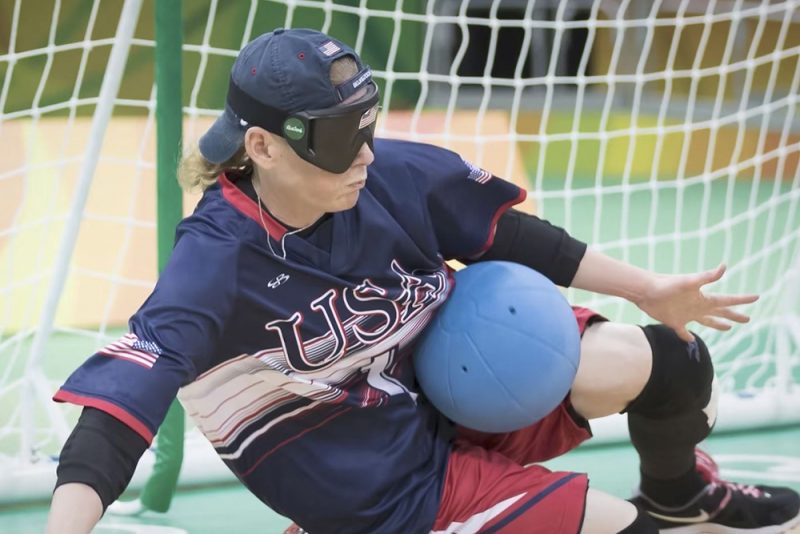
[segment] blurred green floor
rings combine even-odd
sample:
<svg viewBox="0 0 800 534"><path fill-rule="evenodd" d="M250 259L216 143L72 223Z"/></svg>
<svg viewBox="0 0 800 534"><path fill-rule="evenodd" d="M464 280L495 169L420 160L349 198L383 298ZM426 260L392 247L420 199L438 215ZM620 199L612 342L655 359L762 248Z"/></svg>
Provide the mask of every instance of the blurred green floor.
<svg viewBox="0 0 800 534"><path fill-rule="evenodd" d="M106 516L95 530L98 534L180 534L243 533L280 534L289 522L266 508L250 494L240 486L228 486L183 490L176 496L172 509L166 514L153 514L135 519ZM760 481L774 485L788 485L800 491L800 425L792 427L752 433L731 434L712 437L704 444L704 448L715 456L726 478L749 483ZM547 464L553 469L589 472L592 486L622 497L628 497L637 480L637 467L635 454L630 446L584 446ZM46 504L0 509L0 532L4 534L31 534L43 532L47 513Z"/></svg>

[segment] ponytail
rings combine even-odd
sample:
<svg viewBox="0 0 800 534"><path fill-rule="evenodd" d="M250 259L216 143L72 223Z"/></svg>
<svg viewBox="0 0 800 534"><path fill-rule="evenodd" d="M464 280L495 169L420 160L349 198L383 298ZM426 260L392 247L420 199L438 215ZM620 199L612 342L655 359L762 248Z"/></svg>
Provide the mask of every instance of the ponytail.
<svg viewBox="0 0 800 534"><path fill-rule="evenodd" d="M239 173L252 173L252 164L243 147L239 150L228 160L220 164L214 164L204 158L196 146L183 156L178 169L178 181L181 187L187 192L199 188L203 191L215 183L220 174L231 171Z"/></svg>

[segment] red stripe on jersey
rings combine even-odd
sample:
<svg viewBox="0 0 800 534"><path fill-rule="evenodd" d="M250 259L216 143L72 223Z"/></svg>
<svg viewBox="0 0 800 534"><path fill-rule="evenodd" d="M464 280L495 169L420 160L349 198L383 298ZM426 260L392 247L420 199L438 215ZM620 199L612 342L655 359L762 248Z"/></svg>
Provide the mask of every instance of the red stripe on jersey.
<svg viewBox="0 0 800 534"><path fill-rule="evenodd" d="M221 433L222 429L230 422L233 421L233 427L225 434L219 438L212 441L214 445L227 443L232 437L237 434L242 427L247 425L254 420L259 418L270 411L274 406L297 397L293 394L287 394L262 407L258 407L258 409L245 416L240 415L247 409L251 409L251 406L244 406L234 412L214 429L208 428L209 432ZM270 396L264 395L252 403L253 404L257 401Z"/></svg>
<svg viewBox="0 0 800 534"><path fill-rule="evenodd" d="M303 431L279 443L271 449L267 451L255 461L251 467L242 473L243 478L247 476L253 472L263 460L280 448L289 443L318 428L323 426L332 420L350 411L353 407L347 407L341 411L333 414L318 424L306 429Z"/></svg>
<svg viewBox="0 0 800 534"><path fill-rule="evenodd" d="M262 209L257 204L226 177L224 173L218 177L224 198L234 206L238 211L257 222L260 227L263 216L263 224L272 238L277 240L281 239L287 230L283 225L272 217L269 213Z"/></svg>
<svg viewBox="0 0 800 534"><path fill-rule="evenodd" d="M527 191L520 188L520 193L516 198L500 206L493 218L490 225L490 233L485 243L473 256L478 256L488 250L493 243L496 230L497 222L504 212L512 206L523 202L527 196Z"/></svg>
<svg viewBox="0 0 800 534"><path fill-rule="evenodd" d="M95 408L103 411L121 421L144 438L148 445L153 441L153 434L144 423L117 405L105 400L93 397L78 395L60 388L53 397L53 400L57 402L66 402L87 407Z"/></svg>

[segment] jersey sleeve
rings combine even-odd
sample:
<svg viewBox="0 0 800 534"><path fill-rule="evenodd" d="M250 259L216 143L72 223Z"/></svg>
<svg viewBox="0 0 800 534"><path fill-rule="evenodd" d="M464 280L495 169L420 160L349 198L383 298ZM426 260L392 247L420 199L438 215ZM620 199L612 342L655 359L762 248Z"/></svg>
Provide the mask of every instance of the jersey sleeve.
<svg viewBox="0 0 800 534"><path fill-rule="evenodd" d="M391 177L396 187L408 187L408 181L416 189L418 204L422 211L419 216L435 234L439 251L445 259L467 258L479 255L491 246L496 225L500 215L510 207L523 201L526 197L525 190L474 165L450 150L426 144L395 141L384 141L375 158L386 158L390 163L395 160L394 169L403 168L406 173L405 177ZM405 192L396 192L395 198L409 195ZM408 225L420 224L409 220Z"/></svg>
<svg viewBox="0 0 800 534"><path fill-rule="evenodd" d="M236 243L228 244L207 232L198 223L180 229L175 248L151 295L129 321L129 333L100 349L73 372L54 396L54 400L97 408L115 417L137 432L149 443L155 434L179 388L193 380L210 366L216 346L232 308L235 294Z"/></svg>

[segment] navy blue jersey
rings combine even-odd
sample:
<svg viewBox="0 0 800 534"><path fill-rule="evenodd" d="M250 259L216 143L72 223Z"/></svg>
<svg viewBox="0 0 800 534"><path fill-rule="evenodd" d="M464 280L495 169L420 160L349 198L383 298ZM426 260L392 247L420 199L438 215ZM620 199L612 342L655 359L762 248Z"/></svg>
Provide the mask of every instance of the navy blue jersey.
<svg viewBox="0 0 800 534"><path fill-rule="evenodd" d="M175 395L232 471L263 502L312 532L354 532L409 533L429 531L437 511L453 429L420 395L409 358L416 339L452 289L453 279L444 260L474 256L490 245L497 219L506 208L523 200L526 192L469 164L450 151L418 143L378 140L365 187L354 208L330 215L308 235L293 234L260 207L224 175L205 192L193 215L180 222L173 254L150 297L130 320L130 333L96 353L71 375L54 399L99 408L117 417L150 441Z"/></svg>

